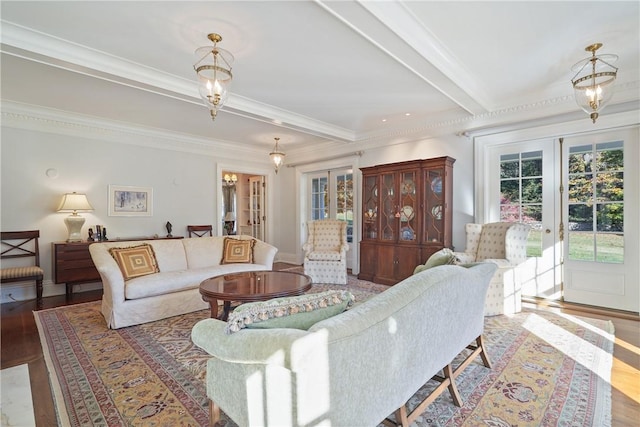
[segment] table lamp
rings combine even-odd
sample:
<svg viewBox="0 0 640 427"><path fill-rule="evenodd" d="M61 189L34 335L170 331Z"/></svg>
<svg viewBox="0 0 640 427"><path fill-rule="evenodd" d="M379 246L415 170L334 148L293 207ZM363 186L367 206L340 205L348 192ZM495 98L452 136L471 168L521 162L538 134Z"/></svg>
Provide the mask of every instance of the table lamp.
<svg viewBox="0 0 640 427"><path fill-rule="evenodd" d="M69 234L67 242L78 242L83 241L81 234L81 230L86 218L81 216L76 212L81 211L85 212L89 211L93 211L93 207L89 203L85 194L79 194L74 192L65 194L57 211L60 212L71 212L73 213L64 219Z"/></svg>

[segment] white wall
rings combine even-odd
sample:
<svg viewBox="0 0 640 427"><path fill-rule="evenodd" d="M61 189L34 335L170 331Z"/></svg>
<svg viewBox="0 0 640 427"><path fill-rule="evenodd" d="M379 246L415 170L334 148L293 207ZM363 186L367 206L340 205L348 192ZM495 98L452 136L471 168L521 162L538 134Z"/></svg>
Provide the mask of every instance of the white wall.
<svg viewBox="0 0 640 427"><path fill-rule="evenodd" d="M473 173L474 167L472 142L467 138L450 135L440 137L379 148L371 150L365 150L359 162L360 167L365 167L388 163L445 156L454 157L456 161L453 166L453 237L453 243L455 250L464 250L466 238L463 225L473 221L474 215Z"/></svg>
<svg viewBox="0 0 640 427"><path fill-rule="evenodd" d="M216 204L216 161L215 157L114 143L63 135L3 127L1 138L1 230L40 229L41 265L45 271L45 295L64 293L64 285L51 285L51 242L67 240L67 230L63 220L67 214L55 212L63 194L74 191L86 193L95 211L81 214L86 218L83 235L87 233L88 228L100 224L107 228L109 238L166 235L165 223L169 220L173 226L173 235L186 235L186 224L215 224L217 219ZM107 215L108 184L153 187L153 217L111 217ZM6 284L2 289L3 303L5 299Z"/></svg>
<svg viewBox="0 0 640 427"><path fill-rule="evenodd" d="M273 234L273 239L270 243L278 248L277 260L281 260L287 262L292 262L296 261L295 254L297 250L296 245L295 229L297 220L296 217L296 208L298 204L295 191L295 169L286 167L280 167L278 174L271 177L271 187L276 190L271 198L268 202L271 206L273 212L271 225Z"/></svg>

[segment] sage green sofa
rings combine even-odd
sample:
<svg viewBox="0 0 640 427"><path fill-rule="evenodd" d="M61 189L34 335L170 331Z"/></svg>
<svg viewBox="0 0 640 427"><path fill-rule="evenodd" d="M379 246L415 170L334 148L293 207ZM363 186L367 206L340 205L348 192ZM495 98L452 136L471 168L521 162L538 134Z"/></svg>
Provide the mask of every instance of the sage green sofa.
<svg viewBox="0 0 640 427"><path fill-rule="evenodd" d="M461 404L455 385L455 378L459 372L451 370L451 361L475 340L477 344L473 353L463 364L462 370L478 355L489 365L482 343L484 301L488 286L496 266L487 262L466 267L453 265L439 266L414 275L342 313L314 324L309 330L287 329L244 329L232 334L225 333L225 322L215 319L201 320L192 329L192 341L213 356L207 362L206 383L213 423L221 410L240 426L375 426L394 413L403 425L409 425L420 413L407 414L405 404L428 380L445 369L439 391L449 388L455 403ZM429 401L418 409L423 411Z"/></svg>

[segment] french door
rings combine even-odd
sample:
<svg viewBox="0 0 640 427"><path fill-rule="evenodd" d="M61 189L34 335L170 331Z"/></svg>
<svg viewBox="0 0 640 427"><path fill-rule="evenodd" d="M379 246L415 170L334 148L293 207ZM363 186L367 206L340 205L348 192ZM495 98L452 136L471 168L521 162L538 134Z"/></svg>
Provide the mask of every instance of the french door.
<svg viewBox="0 0 640 427"><path fill-rule="evenodd" d="M506 221L528 223L531 227L527 244L527 263L521 268L523 285L523 295L545 298L556 299L561 298L561 258L557 207L555 190L557 186L557 174L554 166L556 162L556 141L549 139L494 146L489 149L490 166L487 170L490 174L488 197L488 216L484 222Z"/></svg>
<svg viewBox="0 0 640 427"><path fill-rule="evenodd" d="M565 138L545 139L487 147L488 168L485 222L502 221L520 221L532 226L528 241L528 259L523 270L523 295L567 301L637 312L640 308L639 288L640 252L638 248L640 218L637 207L639 202L638 155L638 128Z"/></svg>
<svg viewBox="0 0 640 427"><path fill-rule="evenodd" d="M564 300L636 312L640 305L638 269L640 262L640 253L638 249L640 218L638 211L639 184L638 175L638 130L628 129L614 132L565 138L563 144L564 171L563 180L566 189L563 198L566 226L564 245Z"/></svg>
<svg viewBox="0 0 640 427"><path fill-rule="evenodd" d="M347 222L347 239L349 247L349 253L353 255L353 229L354 207L353 175L351 169L333 169L328 171L309 173L307 182L309 186L308 192L310 199L308 202L308 217L310 220L333 219L343 220ZM352 260L352 256L347 256L347 267L351 268Z"/></svg>

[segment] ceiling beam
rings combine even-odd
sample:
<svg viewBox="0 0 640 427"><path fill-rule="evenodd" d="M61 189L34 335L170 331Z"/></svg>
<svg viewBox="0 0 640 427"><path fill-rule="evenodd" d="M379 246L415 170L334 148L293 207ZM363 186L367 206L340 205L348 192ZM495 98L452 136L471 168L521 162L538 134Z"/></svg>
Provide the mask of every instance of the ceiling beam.
<svg viewBox="0 0 640 427"><path fill-rule="evenodd" d="M6 54L96 78L166 96L190 103L203 104L199 95L196 79L190 80L149 67L65 40L2 20L2 43L0 51ZM353 142L357 138L353 131L301 115L236 94L231 93L223 110L229 113L249 118L315 136L343 142Z"/></svg>

